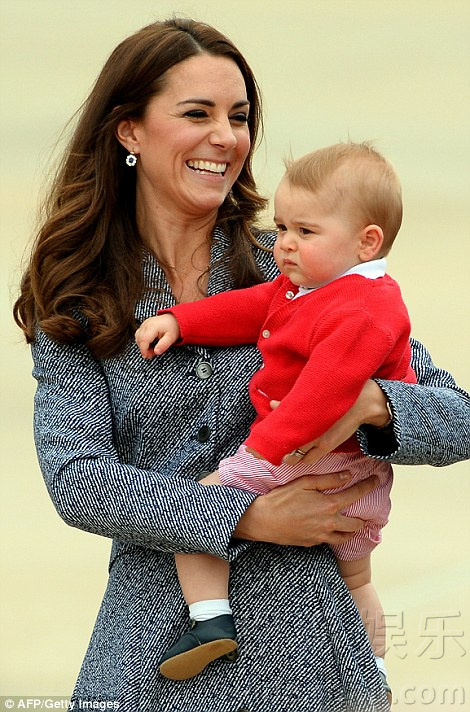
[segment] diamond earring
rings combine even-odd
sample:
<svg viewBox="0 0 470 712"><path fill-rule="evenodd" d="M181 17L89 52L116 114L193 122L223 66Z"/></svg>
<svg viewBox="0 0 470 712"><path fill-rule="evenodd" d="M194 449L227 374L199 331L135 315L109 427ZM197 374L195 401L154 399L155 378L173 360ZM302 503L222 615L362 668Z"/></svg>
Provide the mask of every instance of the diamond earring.
<svg viewBox="0 0 470 712"><path fill-rule="evenodd" d="M126 162L127 166L131 167L135 166L137 162L137 158L134 152L134 151L131 150L129 154L128 154L126 158Z"/></svg>

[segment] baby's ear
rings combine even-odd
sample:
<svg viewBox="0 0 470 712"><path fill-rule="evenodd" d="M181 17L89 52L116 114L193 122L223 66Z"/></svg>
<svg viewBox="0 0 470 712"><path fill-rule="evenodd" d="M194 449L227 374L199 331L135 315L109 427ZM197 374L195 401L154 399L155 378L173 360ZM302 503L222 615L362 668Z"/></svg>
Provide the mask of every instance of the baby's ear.
<svg viewBox="0 0 470 712"><path fill-rule="evenodd" d="M369 225L361 231L359 243L359 258L363 261L369 261L377 258L382 248L384 238L382 229L379 226L375 225Z"/></svg>

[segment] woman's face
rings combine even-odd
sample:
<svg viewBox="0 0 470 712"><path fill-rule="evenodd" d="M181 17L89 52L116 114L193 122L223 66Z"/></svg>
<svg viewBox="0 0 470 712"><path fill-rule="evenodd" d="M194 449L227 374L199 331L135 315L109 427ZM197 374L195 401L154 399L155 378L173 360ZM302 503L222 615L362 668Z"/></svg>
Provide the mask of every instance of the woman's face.
<svg viewBox="0 0 470 712"><path fill-rule="evenodd" d="M165 89L149 101L143 120L131 122L135 141L133 148L138 155L137 172L137 200L149 201L160 210L168 210L173 216L194 217L216 214L242 169L250 148L250 137L247 122L249 107L244 79L238 67L230 58L201 54L188 59L167 70Z"/></svg>

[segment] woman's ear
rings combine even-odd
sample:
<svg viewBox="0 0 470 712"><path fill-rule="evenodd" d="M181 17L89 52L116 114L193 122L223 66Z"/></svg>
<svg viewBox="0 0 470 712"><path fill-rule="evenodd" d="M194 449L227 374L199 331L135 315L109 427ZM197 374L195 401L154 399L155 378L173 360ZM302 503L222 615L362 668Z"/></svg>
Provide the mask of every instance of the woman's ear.
<svg viewBox="0 0 470 712"><path fill-rule="evenodd" d="M363 261L369 261L377 258L382 248L384 237L382 229L376 225L369 225L363 229L360 234L358 257Z"/></svg>
<svg viewBox="0 0 470 712"><path fill-rule="evenodd" d="M138 154L138 142L135 131L136 123L134 120L128 118L121 120L117 126L115 134L120 143L127 150Z"/></svg>

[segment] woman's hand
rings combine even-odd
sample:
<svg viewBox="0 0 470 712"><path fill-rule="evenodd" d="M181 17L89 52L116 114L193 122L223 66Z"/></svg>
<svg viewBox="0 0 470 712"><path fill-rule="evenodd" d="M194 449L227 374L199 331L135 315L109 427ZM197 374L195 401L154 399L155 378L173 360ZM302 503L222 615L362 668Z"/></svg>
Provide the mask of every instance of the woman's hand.
<svg viewBox="0 0 470 712"><path fill-rule="evenodd" d="M390 419L390 415L386 405L386 397L384 393L375 381L369 379L365 384L357 400L350 410L327 431L317 439L305 445L299 447L298 454L289 454L284 457L283 462L294 466L301 461L307 464L313 464L353 435L362 424L369 424L378 427L383 427ZM277 407L279 401L271 401L271 407Z"/></svg>
<svg viewBox="0 0 470 712"><path fill-rule="evenodd" d="M308 547L323 543L332 544L339 544L347 540L365 524L363 520L342 515L341 510L373 490L378 483L377 477L370 477L343 491L325 495L323 490L344 486L350 478L349 473L342 472L326 475L301 477L285 485L277 487L267 494L258 497L247 509L239 521L234 533L234 537L254 541L262 541L276 544Z"/></svg>

